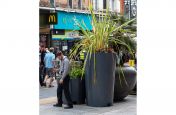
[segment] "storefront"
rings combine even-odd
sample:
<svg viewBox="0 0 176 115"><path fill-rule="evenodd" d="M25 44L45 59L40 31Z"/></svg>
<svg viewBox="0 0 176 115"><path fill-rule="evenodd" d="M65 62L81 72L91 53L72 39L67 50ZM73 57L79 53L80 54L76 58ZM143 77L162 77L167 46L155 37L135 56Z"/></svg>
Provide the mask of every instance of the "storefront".
<svg viewBox="0 0 176 115"><path fill-rule="evenodd" d="M68 54L69 50L71 49L74 44L75 41L81 39L80 30L80 28L76 25L75 20L81 24L84 28L86 30L92 30L91 21L92 19L90 15L81 13L69 12L59 11L57 17L58 15L58 24L57 24L53 26L52 35L52 46L56 48L57 48L62 51L66 54Z"/></svg>
<svg viewBox="0 0 176 115"><path fill-rule="evenodd" d="M39 16L39 25L40 23L39 27L40 25L39 30L39 44L40 46L49 47L50 45L50 25L47 25L45 21L46 21L46 15L44 15L50 12L49 10L41 10L40 8L39 13L40 13Z"/></svg>

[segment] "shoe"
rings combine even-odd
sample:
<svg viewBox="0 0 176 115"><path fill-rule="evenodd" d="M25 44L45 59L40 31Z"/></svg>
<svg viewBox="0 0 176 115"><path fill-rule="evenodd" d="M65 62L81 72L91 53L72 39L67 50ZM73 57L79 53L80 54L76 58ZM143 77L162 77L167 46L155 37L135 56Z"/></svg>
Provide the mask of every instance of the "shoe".
<svg viewBox="0 0 176 115"><path fill-rule="evenodd" d="M64 109L69 109L73 108L73 105L68 106L64 107Z"/></svg>
<svg viewBox="0 0 176 115"><path fill-rule="evenodd" d="M49 85L49 87L54 87L54 85Z"/></svg>
<svg viewBox="0 0 176 115"><path fill-rule="evenodd" d="M57 104L59 103L52 105L55 107L62 107L62 104Z"/></svg>

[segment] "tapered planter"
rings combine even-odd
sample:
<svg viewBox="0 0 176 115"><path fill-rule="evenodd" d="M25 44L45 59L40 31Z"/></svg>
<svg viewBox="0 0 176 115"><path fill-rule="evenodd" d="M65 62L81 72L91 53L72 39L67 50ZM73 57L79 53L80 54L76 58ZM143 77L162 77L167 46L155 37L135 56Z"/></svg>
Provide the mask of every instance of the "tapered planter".
<svg viewBox="0 0 176 115"><path fill-rule="evenodd" d="M116 66L115 65L116 59L115 59L116 57L114 53L96 53L95 56L95 62L96 60L95 69L94 66L94 54L92 54L91 60L89 55L86 65L85 77L86 91L86 102L88 106L99 107L109 106L113 105L114 86L115 74L115 70ZM95 83L94 81L95 79Z"/></svg>
<svg viewBox="0 0 176 115"><path fill-rule="evenodd" d="M70 83L71 87L70 86L71 90L71 97L74 104L84 104L85 102L85 79L77 78L73 79L70 79Z"/></svg>
<svg viewBox="0 0 176 115"><path fill-rule="evenodd" d="M133 89L130 94L131 95L137 95L137 83L136 83Z"/></svg>
<svg viewBox="0 0 176 115"><path fill-rule="evenodd" d="M85 102L85 79L80 80L82 79L80 78L76 78L74 79L70 79L69 84L69 88L71 97L73 104L84 104ZM63 98L62 97L63 104L68 104L65 97L64 92L63 90L62 94Z"/></svg>
<svg viewBox="0 0 176 115"><path fill-rule="evenodd" d="M136 77L137 73L134 67L126 66L127 65L123 66L120 70L119 66L117 69L116 67L115 78L114 93L114 102L123 100L125 97L129 95L130 91L132 91L136 83ZM123 77L122 72L122 70L124 75Z"/></svg>

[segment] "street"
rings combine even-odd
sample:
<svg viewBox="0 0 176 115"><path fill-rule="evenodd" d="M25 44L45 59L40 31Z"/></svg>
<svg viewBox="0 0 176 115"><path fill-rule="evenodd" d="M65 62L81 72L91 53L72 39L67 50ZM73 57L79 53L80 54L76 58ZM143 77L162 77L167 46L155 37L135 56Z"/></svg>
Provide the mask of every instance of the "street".
<svg viewBox="0 0 176 115"><path fill-rule="evenodd" d="M85 105L87 104L78 105L74 105L74 108L69 110L65 109L62 106L61 108L53 107L53 103L54 105L56 102L56 93L57 85L55 81L54 80L54 85L55 87L50 88L46 88L40 87L40 115L136 115L136 95L130 95L126 97L123 101L114 103L114 105L109 107L92 107Z"/></svg>
<svg viewBox="0 0 176 115"><path fill-rule="evenodd" d="M55 97L56 96L57 84L55 80L53 82L54 87L49 88L41 87L40 86L39 94L39 98L42 99L51 97Z"/></svg>

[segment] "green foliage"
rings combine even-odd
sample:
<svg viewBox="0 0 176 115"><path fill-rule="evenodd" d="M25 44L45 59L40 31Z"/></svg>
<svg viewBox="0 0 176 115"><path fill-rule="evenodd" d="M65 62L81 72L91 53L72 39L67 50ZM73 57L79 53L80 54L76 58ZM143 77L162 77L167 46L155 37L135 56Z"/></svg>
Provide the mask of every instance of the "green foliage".
<svg viewBox="0 0 176 115"><path fill-rule="evenodd" d="M132 52L136 52L137 47L136 38L135 40L136 36L136 20L134 20L132 21L122 28L115 31L114 31L113 35L114 39L117 39L121 41L127 45L128 45L128 46L131 50ZM127 20L124 16L113 14L111 14L111 18L115 23L116 21L117 27L122 24L128 22L128 18ZM114 49L117 53L119 51L131 53L130 50L128 50L126 46L122 45L119 44L119 45L112 44L115 46ZM132 53L131 55L133 55Z"/></svg>
<svg viewBox="0 0 176 115"><path fill-rule="evenodd" d="M80 67L73 67L70 72L69 75L71 79L80 78L82 75L82 68Z"/></svg>
<svg viewBox="0 0 176 115"><path fill-rule="evenodd" d="M71 60L71 65L70 63L71 67L71 71L69 73L70 78L73 79L81 77L83 77L82 74L82 62L80 61L75 61Z"/></svg>

